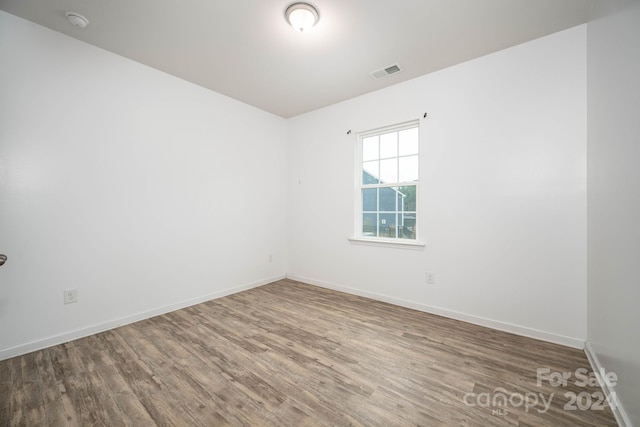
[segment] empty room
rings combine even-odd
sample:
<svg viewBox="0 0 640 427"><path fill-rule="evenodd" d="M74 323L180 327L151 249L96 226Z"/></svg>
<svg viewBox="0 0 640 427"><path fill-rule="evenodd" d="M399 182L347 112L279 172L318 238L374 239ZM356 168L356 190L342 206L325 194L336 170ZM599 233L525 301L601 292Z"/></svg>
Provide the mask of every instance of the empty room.
<svg viewBox="0 0 640 427"><path fill-rule="evenodd" d="M0 0L0 426L640 426L640 224L640 0L312 0L306 3L281 0Z"/></svg>

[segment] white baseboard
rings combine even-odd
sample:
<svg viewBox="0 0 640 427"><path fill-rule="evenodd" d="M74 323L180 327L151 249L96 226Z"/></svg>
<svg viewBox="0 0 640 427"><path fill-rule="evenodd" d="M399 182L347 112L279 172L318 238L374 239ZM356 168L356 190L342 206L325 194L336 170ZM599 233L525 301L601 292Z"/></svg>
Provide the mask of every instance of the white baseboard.
<svg viewBox="0 0 640 427"><path fill-rule="evenodd" d="M335 290L355 295L361 296L388 303L462 321L506 332L580 349L584 349L584 340L538 330L504 322L494 320L437 307L400 299L386 295L364 291L358 289L332 284L306 277L294 275L286 275L289 279L321 287Z"/></svg>
<svg viewBox="0 0 640 427"><path fill-rule="evenodd" d="M614 388L608 384L600 382L600 377L597 377L601 387L606 396L613 396L613 404L610 406L617 422L620 427L632 427L631 421L619 400L617 399ZM593 371L596 372L607 372L604 367L600 362L590 342L586 341L584 350Z"/></svg>
<svg viewBox="0 0 640 427"><path fill-rule="evenodd" d="M0 349L0 360L3 360L67 342L112 329L125 325L198 304L204 302L215 299L274 282L285 278L285 275L278 275L209 294L196 298L188 300L151 310L102 323L82 328L8 348Z"/></svg>

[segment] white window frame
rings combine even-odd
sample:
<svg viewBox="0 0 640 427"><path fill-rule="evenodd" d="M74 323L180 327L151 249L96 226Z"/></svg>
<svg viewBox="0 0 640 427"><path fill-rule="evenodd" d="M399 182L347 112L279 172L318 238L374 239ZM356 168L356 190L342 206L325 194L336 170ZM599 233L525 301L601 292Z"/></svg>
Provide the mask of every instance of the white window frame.
<svg viewBox="0 0 640 427"><path fill-rule="evenodd" d="M353 237L349 238L350 243L400 248L419 249L423 249L425 245L420 239L420 235L422 227L419 224L419 193L421 175L420 172L420 162L422 144L420 144L420 134L421 132L419 119L383 127L359 133L356 135L355 150L355 173L354 232ZM392 132L396 132L417 127L419 144L418 155L418 181L388 183L385 185L380 185L364 186L363 181L362 165L363 161L363 140L368 137ZM415 239L409 239L382 237L376 237L364 236L362 232L363 226L362 222L363 214L363 207L362 192L363 188L388 188L394 186L416 185L416 234Z"/></svg>

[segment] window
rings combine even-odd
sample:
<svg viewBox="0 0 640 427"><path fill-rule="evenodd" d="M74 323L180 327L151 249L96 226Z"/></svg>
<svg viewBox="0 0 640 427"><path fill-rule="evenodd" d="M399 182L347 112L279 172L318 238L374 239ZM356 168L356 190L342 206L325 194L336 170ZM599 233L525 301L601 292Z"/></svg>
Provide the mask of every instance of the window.
<svg viewBox="0 0 640 427"><path fill-rule="evenodd" d="M357 199L356 237L375 240L415 241L417 229L417 191L419 175L419 123L416 121L363 133L358 136L358 152L357 173L359 180Z"/></svg>

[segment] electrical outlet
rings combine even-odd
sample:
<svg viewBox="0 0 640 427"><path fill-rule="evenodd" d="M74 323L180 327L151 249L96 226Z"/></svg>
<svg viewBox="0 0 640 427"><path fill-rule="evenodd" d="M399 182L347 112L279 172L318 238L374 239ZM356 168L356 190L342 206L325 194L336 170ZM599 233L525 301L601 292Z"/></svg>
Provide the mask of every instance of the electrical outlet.
<svg viewBox="0 0 640 427"><path fill-rule="evenodd" d="M270 264L273 260L273 257L270 253L268 256L268 261Z"/></svg>
<svg viewBox="0 0 640 427"><path fill-rule="evenodd" d="M78 302L77 289L66 289L68 290L64 290L64 304L76 303Z"/></svg>
<svg viewBox="0 0 640 427"><path fill-rule="evenodd" d="M429 284L435 284L435 279L434 274L430 272L426 272L426 283Z"/></svg>

